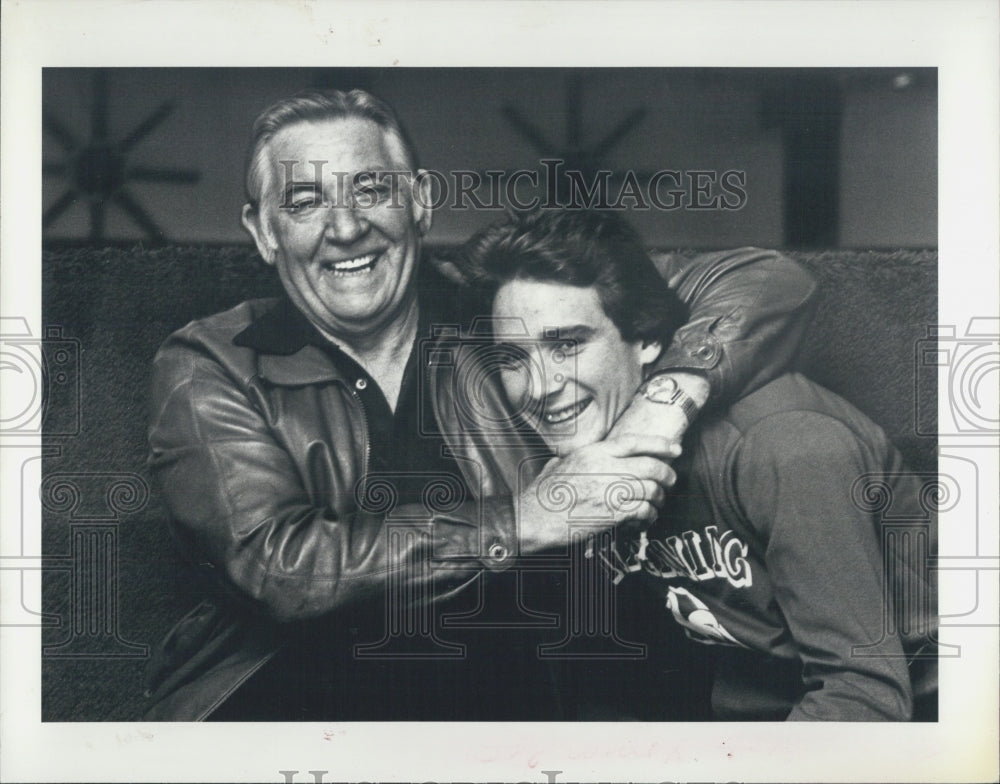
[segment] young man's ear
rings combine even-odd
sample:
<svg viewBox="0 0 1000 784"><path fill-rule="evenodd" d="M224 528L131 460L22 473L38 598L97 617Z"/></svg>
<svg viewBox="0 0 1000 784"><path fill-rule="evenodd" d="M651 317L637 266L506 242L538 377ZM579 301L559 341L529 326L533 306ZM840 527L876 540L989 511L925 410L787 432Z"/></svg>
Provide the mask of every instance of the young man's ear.
<svg viewBox="0 0 1000 784"><path fill-rule="evenodd" d="M648 342L644 341L641 346L639 356L640 362L644 367L656 361L662 352L662 344L658 341L652 341Z"/></svg>
<svg viewBox="0 0 1000 784"><path fill-rule="evenodd" d="M430 230L432 223L432 212L433 196L431 179L427 170L419 169L416 173L411 190L413 217L421 236L425 236Z"/></svg>
<svg viewBox="0 0 1000 784"><path fill-rule="evenodd" d="M242 224L252 237L260 255L267 264L272 265L276 262L277 244L259 209L248 203L242 207L241 220Z"/></svg>

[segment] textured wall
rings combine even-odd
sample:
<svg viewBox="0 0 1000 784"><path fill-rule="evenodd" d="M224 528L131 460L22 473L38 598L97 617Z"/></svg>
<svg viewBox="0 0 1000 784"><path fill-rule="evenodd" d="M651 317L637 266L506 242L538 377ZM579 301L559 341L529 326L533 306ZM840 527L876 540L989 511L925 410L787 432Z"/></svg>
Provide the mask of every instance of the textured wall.
<svg viewBox="0 0 1000 784"><path fill-rule="evenodd" d="M86 146L104 117L105 134L113 149L151 117L158 121L126 149L125 166L198 173L197 183L131 179L125 190L171 241L193 242L246 242L238 217L243 200L242 173L247 134L256 114L275 99L312 86L366 87L392 103L407 126L427 167L443 171L537 169L542 155L599 153L598 164L616 172L636 171L640 180L657 170L745 172L746 201L735 211L716 209L630 210L630 217L651 243L676 247L781 246L785 235L783 183L788 173L781 128L773 115L786 116L794 69L256 69L120 69L102 69L103 88L98 91L93 69L44 69L43 102L48 122L43 137L44 177L43 208L66 207L46 228L46 239L86 239L91 227L91 204L79 194L60 206L75 167L71 141ZM863 247L936 245L936 80L926 74L907 89L893 89L893 70L827 69L842 99L841 149L830 153L835 166L839 160L841 193L831 199L841 213L840 245ZM496 216L496 212L456 208L452 200L437 213L431 240L440 243L458 242ZM146 234L121 204L108 204L102 238L140 240ZM611 145L600 145L637 111L644 114Z"/></svg>

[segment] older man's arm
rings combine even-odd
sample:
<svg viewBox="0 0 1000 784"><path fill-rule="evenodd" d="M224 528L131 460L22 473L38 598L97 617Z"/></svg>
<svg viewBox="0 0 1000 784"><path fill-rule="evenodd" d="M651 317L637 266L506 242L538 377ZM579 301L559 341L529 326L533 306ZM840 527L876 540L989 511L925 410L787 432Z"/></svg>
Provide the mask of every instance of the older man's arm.
<svg viewBox="0 0 1000 784"><path fill-rule="evenodd" d="M789 367L812 316L816 286L811 276L796 263L776 252L751 247L705 254L689 259L668 255L654 258L659 270L690 308L690 317L658 360L653 372L671 375L693 403L692 413L709 404L728 404L777 377ZM655 434L679 440L689 424L689 415L679 406L664 406L637 394L628 410L619 419L610 435L617 436L629 433Z"/></svg>
<svg viewBox="0 0 1000 784"><path fill-rule="evenodd" d="M333 509L346 507L342 499L322 499L319 486L308 490L299 468L266 422L252 386L239 379L234 370L188 332L170 337L154 363L150 440L150 469L169 511L172 525L187 552L203 567L215 573L236 600L277 621L303 621L385 592L390 571L415 582L431 580L430 569L403 569L404 564L438 557L480 568L505 565L488 553L494 541L513 553L515 531L512 506L500 499L483 503L469 500L450 513L426 517L393 550L388 542L385 516L359 510L339 515ZM446 572L444 580L471 579L468 573ZM430 590L410 585L412 594L427 598ZM354 487L327 488L326 492L353 493ZM347 431L344 450L358 450ZM447 583L433 589L446 592L461 586Z"/></svg>
<svg viewBox="0 0 1000 784"><path fill-rule="evenodd" d="M386 590L389 577L417 602L441 599L465 587L479 571L509 569L514 556L566 545L566 521L556 514L523 514L515 524L514 499L508 495L479 499L471 497L450 511L430 514L421 503L393 508L395 518L413 523L404 534L390 541L390 522L384 514L357 508L353 486L328 486L339 470L325 462L337 459L318 444L312 457L320 468L311 481L267 421L289 413L270 410L261 387L254 380L254 360L249 351L237 360L231 346L220 352L225 340L203 338L196 325L177 332L164 344L154 364L150 441L150 469L166 503L174 529L186 551L206 569L216 574L222 587L250 609L279 622L303 621L378 596ZM643 437L616 446L596 444L585 474L615 472L650 480L643 485L654 503L672 474L656 461L635 456L653 454L668 457L669 442ZM343 449L349 460L360 448L345 425ZM445 569L424 568L436 562Z"/></svg>

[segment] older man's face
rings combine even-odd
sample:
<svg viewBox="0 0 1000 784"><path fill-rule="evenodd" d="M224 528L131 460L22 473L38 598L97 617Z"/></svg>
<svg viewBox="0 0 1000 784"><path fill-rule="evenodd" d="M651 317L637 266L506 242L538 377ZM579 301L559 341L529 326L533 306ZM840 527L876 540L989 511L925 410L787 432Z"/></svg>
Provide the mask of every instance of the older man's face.
<svg viewBox="0 0 1000 784"><path fill-rule="evenodd" d="M380 173L403 171L406 167L394 142L373 122L355 117L335 120L297 123L278 132L268 146L264 188L258 212L245 208L244 221L265 260L277 268L283 286L295 305L322 331L336 339L375 335L401 317L412 302L421 237L430 227L430 213L425 200L414 199L407 177L379 178ZM358 189L356 176L371 173L376 187ZM322 193L316 190L314 161L322 161ZM288 160L295 162L294 177L290 173Z"/></svg>

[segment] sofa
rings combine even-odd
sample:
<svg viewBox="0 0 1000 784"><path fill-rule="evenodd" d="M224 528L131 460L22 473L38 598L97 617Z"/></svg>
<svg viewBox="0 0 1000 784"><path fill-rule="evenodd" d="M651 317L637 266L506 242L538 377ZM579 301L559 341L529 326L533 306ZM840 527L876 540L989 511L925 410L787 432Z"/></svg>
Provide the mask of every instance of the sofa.
<svg viewBox="0 0 1000 784"><path fill-rule="evenodd" d="M126 721L138 719L144 710L143 667L153 645L199 600L195 575L181 560L165 523L165 512L146 471L146 404L151 360L164 337L190 320L223 310L247 298L278 293L278 281L249 246L143 247L54 247L43 250L43 319L46 355L42 503L43 592L38 622L42 627L42 717L44 721ZM936 471L936 392L933 374L919 367L919 347L936 321L937 255L933 250L868 251L834 250L788 254L812 272L820 284L818 309L797 363L804 373L853 402L886 430L916 472ZM449 249L432 249L445 257Z"/></svg>

